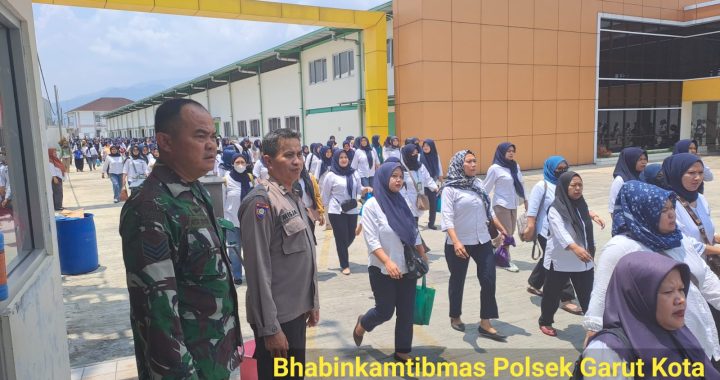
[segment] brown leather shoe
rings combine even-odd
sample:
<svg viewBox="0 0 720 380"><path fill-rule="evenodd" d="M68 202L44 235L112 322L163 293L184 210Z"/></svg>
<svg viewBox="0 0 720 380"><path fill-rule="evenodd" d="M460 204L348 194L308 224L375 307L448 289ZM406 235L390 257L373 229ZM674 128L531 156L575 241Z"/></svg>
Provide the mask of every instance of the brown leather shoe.
<svg viewBox="0 0 720 380"><path fill-rule="evenodd" d="M364 335L358 335L356 332L358 326L361 326L361 320L363 316L364 315L359 315L357 321L357 322L353 330L353 339L357 347L360 347Z"/></svg>

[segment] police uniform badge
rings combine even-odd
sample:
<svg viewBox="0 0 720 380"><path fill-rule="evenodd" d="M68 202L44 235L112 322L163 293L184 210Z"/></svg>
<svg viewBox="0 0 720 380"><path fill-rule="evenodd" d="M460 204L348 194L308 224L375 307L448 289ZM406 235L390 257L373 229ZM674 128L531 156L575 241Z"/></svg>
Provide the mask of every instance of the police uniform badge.
<svg viewBox="0 0 720 380"><path fill-rule="evenodd" d="M264 220L269 210L269 205L265 203L258 202L257 204L256 202L256 209L255 211L256 219L260 221Z"/></svg>

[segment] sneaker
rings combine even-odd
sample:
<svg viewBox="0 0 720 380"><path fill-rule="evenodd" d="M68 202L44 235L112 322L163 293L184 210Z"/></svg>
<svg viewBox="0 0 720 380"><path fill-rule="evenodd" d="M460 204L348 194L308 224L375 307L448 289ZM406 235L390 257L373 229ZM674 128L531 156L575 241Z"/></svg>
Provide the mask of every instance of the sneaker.
<svg viewBox="0 0 720 380"><path fill-rule="evenodd" d="M114 199L113 202L113 203L117 203L120 201L118 199Z"/></svg>
<svg viewBox="0 0 720 380"><path fill-rule="evenodd" d="M515 273L519 272L519 268L512 262L510 262L508 267L503 267L503 269L507 270L507 271Z"/></svg>

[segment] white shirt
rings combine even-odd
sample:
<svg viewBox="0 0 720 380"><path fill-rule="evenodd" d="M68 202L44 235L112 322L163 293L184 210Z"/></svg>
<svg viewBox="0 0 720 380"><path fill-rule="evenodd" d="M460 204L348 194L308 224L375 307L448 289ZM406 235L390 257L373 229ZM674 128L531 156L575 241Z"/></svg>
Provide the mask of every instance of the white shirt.
<svg viewBox="0 0 720 380"><path fill-rule="evenodd" d="M154 166L156 162L156 158L151 154L147 155L148 162L148 166L151 168L154 167Z"/></svg>
<svg viewBox="0 0 720 380"><path fill-rule="evenodd" d="M147 164L144 160L140 159L134 159L130 158L125 161L123 170L123 174L126 174L129 185L129 187L135 187L140 185L147 177L149 173L149 169Z"/></svg>
<svg viewBox="0 0 720 380"><path fill-rule="evenodd" d="M570 244L575 243L583 247L587 248L587 242L585 238L579 242L580 237L576 237L571 221L564 220L560 214L554 207L550 207L548 214L548 222L550 234L545 251L543 266L549 270L552 262L553 270L561 272L583 272L592 269L594 266L592 261L587 263L582 262L572 251L567 248ZM581 217L582 228L585 229L585 224Z"/></svg>
<svg viewBox="0 0 720 380"><path fill-rule="evenodd" d="M376 153L374 149L370 149L373 160L373 164L370 168L368 161L367 154L361 149L357 149L351 163L351 167L357 170L361 178L366 178L373 177L375 174L376 168L379 164L379 158Z"/></svg>
<svg viewBox="0 0 720 380"><path fill-rule="evenodd" d="M390 157L395 157L401 160L401 152L399 148L391 148L383 147L383 157L385 161Z"/></svg>
<svg viewBox="0 0 720 380"><path fill-rule="evenodd" d="M343 214L340 204L344 201L351 199L351 194L348 193L346 176L339 176L332 172L328 171L323 180L321 190L321 197L328 214ZM356 199L361 195L362 189L360 178L357 171L352 174L354 186L352 198ZM359 214L361 207L357 207L345 213L347 214Z"/></svg>
<svg viewBox="0 0 720 380"><path fill-rule="evenodd" d="M252 174L255 178L255 180L261 179L268 180L269 178L269 174L267 169L264 165L262 161L263 160L258 160L254 165Z"/></svg>
<svg viewBox="0 0 720 380"><path fill-rule="evenodd" d="M388 223L387 218L376 199L371 197L363 206L363 235L365 239L369 254L369 266L374 266L380 269L383 274L388 274L383 263L372 253L382 247L386 255L398 266L401 273L407 273L407 268L404 256L404 250L402 242L398 236ZM419 233L416 240L416 246L422 243ZM410 220L409 223L414 225L414 221Z"/></svg>
<svg viewBox="0 0 720 380"><path fill-rule="evenodd" d="M310 195L306 188L305 182L301 177L298 181L298 182L301 187L302 191L302 196L301 200L306 208L310 209L313 208L313 200Z"/></svg>
<svg viewBox="0 0 720 380"><path fill-rule="evenodd" d="M488 193L493 192L492 202L493 206L500 206L509 209L517 209L517 205L521 202L521 198L516 194L514 183L510 169L503 167L498 164L492 164L488 170L483 185ZM524 183L519 164L517 164L517 176L524 190Z"/></svg>
<svg viewBox="0 0 720 380"><path fill-rule="evenodd" d="M698 254L703 254L705 250L705 244L698 227L685 209L679 201L675 203L676 217L676 222L678 227L689 239ZM713 223L711 219L709 205L703 194L698 194L696 206L693 210L700 219L705 230L708 241L713 242L715 231Z"/></svg>
<svg viewBox="0 0 720 380"><path fill-rule="evenodd" d="M471 245L484 244L491 240L488 229L486 209L483 201L479 195L470 190L466 190L450 187L445 187L442 192L441 199L441 230L446 231L451 228L453 228L460 242L464 245ZM446 244L454 244L448 235L446 239ZM476 185L482 186L482 182L476 178ZM494 212L491 208L491 217L495 216Z"/></svg>
<svg viewBox="0 0 720 380"><path fill-rule="evenodd" d="M687 305L685 320L686 325L700 343L708 356L720 360L720 343L718 343L718 334L708 304L720 310L720 280L707 266L704 260L696 254L691 244L684 236L681 246L664 252L668 256L679 262L687 264L693 277L698 281L699 289L691 282L686 301ZM584 318L583 325L587 330L598 331L602 329L606 293L610 279L615 267L620 259L630 253L640 251L652 251L651 249L636 241L624 235L616 235L606 244L601 253L596 259L597 264L590 304Z"/></svg>
<svg viewBox="0 0 720 380"><path fill-rule="evenodd" d="M103 164L102 171L111 174L124 174L124 162L125 160L123 156L108 156Z"/></svg>
<svg viewBox="0 0 720 380"><path fill-rule="evenodd" d="M528 209L527 216L532 216L536 217L536 230L538 234L546 238L548 237L548 224L546 223L547 219L547 211L554 201L556 185L544 180L539 182L532 188L528 203ZM541 210L540 204L544 195L545 200ZM545 189L545 184L547 184L547 192Z"/></svg>
<svg viewBox="0 0 720 380"><path fill-rule="evenodd" d="M593 340L583 352L583 358L591 358L595 360L595 363L624 363L625 361L614 351L601 340ZM622 375L622 370L618 371L618 376L584 376L584 379L589 380L634 380L634 377L626 377ZM650 369L646 367L644 373L648 375ZM650 366L651 364L646 364L646 366Z"/></svg>
<svg viewBox="0 0 720 380"><path fill-rule="evenodd" d="M424 193L424 187L428 187L432 191L437 191L438 189L437 185L430 175L425 167L421 164L420 169L416 171L410 171L408 170L404 172L404 185L401 189L400 192L405 199L414 217L420 217L424 212L417 209L417 203L418 187L423 195Z"/></svg>
<svg viewBox="0 0 720 380"><path fill-rule="evenodd" d="M709 182L714 180L714 176L711 170L708 166L704 166L704 180L705 182Z"/></svg>
<svg viewBox="0 0 720 380"><path fill-rule="evenodd" d="M619 192L624 183L624 181L621 176L616 176L613 180L611 184L608 203L608 211L611 215L613 213L616 199Z"/></svg>
<svg viewBox="0 0 720 380"><path fill-rule="evenodd" d="M48 162L48 166L51 177L57 177L61 179L64 177L62 171L53 164Z"/></svg>
<svg viewBox="0 0 720 380"><path fill-rule="evenodd" d="M310 166L309 164L308 172L317 178L321 177L320 172L322 165L322 160L316 157L311 157Z"/></svg>
<svg viewBox="0 0 720 380"><path fill-rule="evenodd" d="M224 218L232 222L235 227L241 227L238 218L238 213L242 199L241 183L233 179L229 172L225 175L226 187L224 207Z"/></svg>

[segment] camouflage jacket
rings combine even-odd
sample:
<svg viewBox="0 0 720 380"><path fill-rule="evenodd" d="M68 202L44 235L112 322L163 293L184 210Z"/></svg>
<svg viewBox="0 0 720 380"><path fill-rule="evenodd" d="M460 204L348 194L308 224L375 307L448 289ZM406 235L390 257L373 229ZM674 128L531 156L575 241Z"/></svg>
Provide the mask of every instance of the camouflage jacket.
<svg viewBox="0 0 720 380"><path fill-rule="evenodd" d="M199 182L185 183L169 167L158 163L141 188L125 204L121 212L120 231L130 301L132 326L139 379L226 379L239 364L240 357L237 349L242 343L238 313L238 303L222 232L216 223L209 195Z"/></svg>

